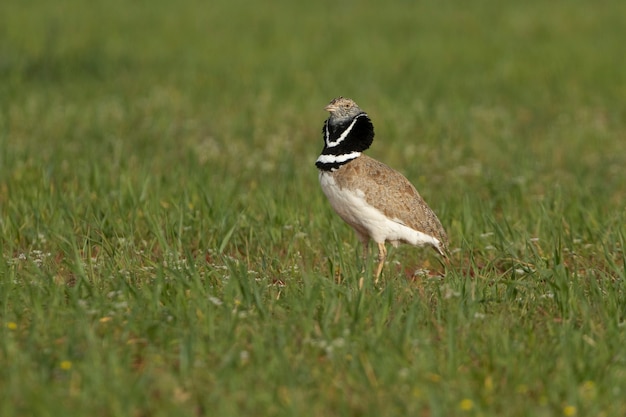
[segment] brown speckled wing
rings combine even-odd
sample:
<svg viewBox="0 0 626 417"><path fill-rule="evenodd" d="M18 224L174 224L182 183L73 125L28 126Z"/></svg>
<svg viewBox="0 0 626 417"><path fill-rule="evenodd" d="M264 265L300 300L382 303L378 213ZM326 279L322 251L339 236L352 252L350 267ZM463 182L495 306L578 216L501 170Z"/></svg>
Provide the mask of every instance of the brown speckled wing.
<svg viewBox="0 0 626 417"><path fill-rule="evenodd" d="M447 244L447 236L439 220L414 187L403 175L380 162L365 155L362 155L351 162L343 166L333 174L340 188L360 189L365 195L368 203L382 212L390 219L394 219L413 229L427 234L436 238L444 244L444 251Z"/></svg>

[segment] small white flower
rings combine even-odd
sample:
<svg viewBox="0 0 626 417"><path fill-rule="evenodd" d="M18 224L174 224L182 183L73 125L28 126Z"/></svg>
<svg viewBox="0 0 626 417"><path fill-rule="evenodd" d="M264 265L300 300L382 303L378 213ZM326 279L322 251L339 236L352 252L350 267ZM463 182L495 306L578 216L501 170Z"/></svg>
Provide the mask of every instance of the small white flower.
<svg viewBox="0 0 626 417"><path fill-rule="evenodd" d="M407 379L410 375L410 370L407 368L401 368L398 372L398 377L401 379Z"/></svg>
<svg viewBox="0 0 626 417"><path fill-rule="evenodd" d="M223 301L216 297L210 296L209 295L208 299L211 303L217 306L221 306L223 303Z"/></svg>

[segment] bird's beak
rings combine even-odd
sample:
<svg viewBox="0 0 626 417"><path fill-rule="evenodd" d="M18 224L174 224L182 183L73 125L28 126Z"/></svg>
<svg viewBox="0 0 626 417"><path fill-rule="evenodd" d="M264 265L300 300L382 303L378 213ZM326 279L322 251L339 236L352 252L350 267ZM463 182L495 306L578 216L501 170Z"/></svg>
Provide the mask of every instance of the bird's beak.
<svg viewBox="0 0 626 417"><path fill-rule="evenodd" d="M337 107L336 106L332 104L328 104L324 109L327 111L331 113L335 112L337 109Z"/></svg>

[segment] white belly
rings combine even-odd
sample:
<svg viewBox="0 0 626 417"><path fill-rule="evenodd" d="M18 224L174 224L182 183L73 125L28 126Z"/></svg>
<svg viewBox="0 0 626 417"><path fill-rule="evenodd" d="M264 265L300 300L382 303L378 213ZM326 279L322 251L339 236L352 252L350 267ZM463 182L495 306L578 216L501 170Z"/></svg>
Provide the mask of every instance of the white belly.
<svg viewBox="0 0 626 417"><path fill-rule="evenodd" d="M439 244L438 239L407 227L397 219L389 219L378 209L367 203L363 192L359 189L353 190L342 189L336 183L330 172L320 171L319 178L322 189L333 208L343 220L352 226L360 234L366 234L377 243L388 241L395 245L402 241L417 246L431 245L438 248Z"/></svg>

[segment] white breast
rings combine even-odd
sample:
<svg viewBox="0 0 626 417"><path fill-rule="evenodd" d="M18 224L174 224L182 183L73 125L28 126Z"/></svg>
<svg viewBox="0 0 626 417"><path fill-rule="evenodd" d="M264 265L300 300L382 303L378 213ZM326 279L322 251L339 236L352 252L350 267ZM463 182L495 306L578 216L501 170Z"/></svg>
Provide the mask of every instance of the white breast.
<svg viewBox="0 0 626 417"><path fill-rule="evenodd" d="M388 241L395 245L402 241L417 246L431 245L438 248L440 243L438 239L405 226L397 219L390 219L383 214L383 212L373 206L366 201L364 193L360 189L350 190L340 188L330 172L320 171L319 178L322 189L334 210L338 213L340 217L358 231L364 231L377 243Z"/></svg>

